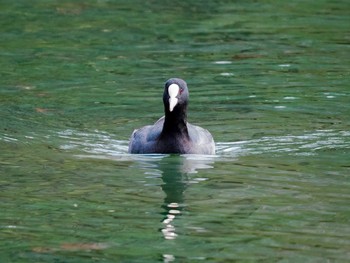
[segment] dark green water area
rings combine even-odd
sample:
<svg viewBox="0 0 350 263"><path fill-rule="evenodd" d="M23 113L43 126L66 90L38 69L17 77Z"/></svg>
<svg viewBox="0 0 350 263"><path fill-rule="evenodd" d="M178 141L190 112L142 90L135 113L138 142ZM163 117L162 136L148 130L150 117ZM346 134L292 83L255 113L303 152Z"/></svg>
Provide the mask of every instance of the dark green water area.
<svg viewBox="0 0 350 263"><path fill-rule="evenodd" d="M0 262L348 262L350 253L350 2L318 0L274 1L128 1L89 0L85 1L17 1L1 0L0 5ZM164 82L171 77L180 77L187 81L190 92L189 121L208 129L215 138L217 151L215 156L177 155L131 155L127 153L129 136L134 129L154 122L163 115L162 95Z"/></svg>

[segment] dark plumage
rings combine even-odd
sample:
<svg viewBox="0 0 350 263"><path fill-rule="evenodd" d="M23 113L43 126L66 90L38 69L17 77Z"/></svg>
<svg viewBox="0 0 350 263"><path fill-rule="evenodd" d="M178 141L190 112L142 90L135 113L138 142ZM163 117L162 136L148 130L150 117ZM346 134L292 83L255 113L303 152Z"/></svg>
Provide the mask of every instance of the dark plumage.
<svg viewBox="0 0 350 263"><path fill-rule="evenodd" d="M187 110L189 94L186 82L184 80L177 78L170 78L165 84L163 99L165 115L161 118L153 125L148 125L134 131L131 136L129 144L129 153L142 154L152 153L199 154L215 154L215 145L212 135L205 129L191 124L187 122Z"/></svg>

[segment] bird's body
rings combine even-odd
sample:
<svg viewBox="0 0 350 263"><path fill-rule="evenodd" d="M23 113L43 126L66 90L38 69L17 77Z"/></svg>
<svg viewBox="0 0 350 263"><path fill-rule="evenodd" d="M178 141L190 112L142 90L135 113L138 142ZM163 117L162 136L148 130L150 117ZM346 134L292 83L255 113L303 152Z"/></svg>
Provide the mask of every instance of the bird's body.
<svg viewBox="0 0 350 263"><path fill-rule="evenodd" d="M165 85L163 97L165 116L161 118L153 125L148 125L134 131L131 136L129 144L129 153L142 154L152 153L183 154L215 154L215 144L212 135L205 129L191 124L187 122L188 89L186 83L180 79L174 78L168 80Z"/></svg>

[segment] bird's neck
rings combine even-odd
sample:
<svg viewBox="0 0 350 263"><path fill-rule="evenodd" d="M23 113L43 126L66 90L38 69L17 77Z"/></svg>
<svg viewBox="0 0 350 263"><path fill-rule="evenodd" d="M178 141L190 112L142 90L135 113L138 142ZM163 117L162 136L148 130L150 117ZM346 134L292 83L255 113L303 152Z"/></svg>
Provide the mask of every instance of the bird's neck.
<svg viewBox="0 0 350 263"><path fill-rule="evenodd" d="M183 135L187 137L188 137L187 120L187 115L185 110L184 110L180 112L165 112L165 117L162 134L168 134L174 136L179 135Z"/></svg>

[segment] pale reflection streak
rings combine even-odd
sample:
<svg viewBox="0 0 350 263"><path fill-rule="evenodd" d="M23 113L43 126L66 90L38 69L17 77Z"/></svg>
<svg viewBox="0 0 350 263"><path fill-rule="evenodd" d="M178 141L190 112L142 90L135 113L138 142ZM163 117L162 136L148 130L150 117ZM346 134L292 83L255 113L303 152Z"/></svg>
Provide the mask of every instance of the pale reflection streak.
<svg viewBox="0 0 350 263"><path fill-rule="evenodd" d="M173 262L175 259L174 255L170 254L163 254L163 261L164 263Z"/></svg>
<svg viewBox="0 0 350 263"><path fill-rule="evenodd" d="M166 206L169 208L168 214L167 214L165 219L161 222L164 224L164 228L161 230L163 234L164 238L169 240L174 239L179 235L176 234L176 230L175 228L172 224L173 221L177 215L181 214L181 212L179 209L178 211L179 205L178 203L171 203Z"/></svg>

